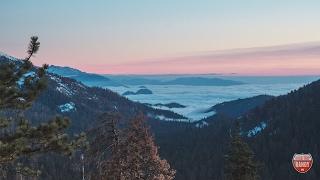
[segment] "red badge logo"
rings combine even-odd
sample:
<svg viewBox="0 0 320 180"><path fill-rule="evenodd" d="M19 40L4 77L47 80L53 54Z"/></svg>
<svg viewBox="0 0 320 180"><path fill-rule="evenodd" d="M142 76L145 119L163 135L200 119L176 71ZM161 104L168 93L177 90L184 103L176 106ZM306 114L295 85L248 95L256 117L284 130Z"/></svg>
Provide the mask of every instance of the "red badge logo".
<svg viewBox="0 0 320 180"><path fill-rule="evenodd" d="M295 170L300 173L304 173L308 172L311 168L313 163L313 159L311 155L312 154L294 154L294 155L292 159L292 163Z"/></svg>

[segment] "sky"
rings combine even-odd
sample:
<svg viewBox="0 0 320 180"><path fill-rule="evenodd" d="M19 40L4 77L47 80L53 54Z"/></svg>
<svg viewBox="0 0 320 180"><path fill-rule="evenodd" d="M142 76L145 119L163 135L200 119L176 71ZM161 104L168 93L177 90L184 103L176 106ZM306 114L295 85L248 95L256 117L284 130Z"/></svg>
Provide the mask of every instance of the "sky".
<svg viewBox="0 0 320 180"><path fill-rule="evenodd" d="M249 75L297 75L320 74L320 56L318 52L320 44L320 0L314 0L180 0L54 0L0 0L1 15L0 20L0 51L16 57L25 57L26 47L31 35L38 35L41 43L40 52L34 57L33 62L38 65L44 63L77 68L83 71L106 74L180 74L215 73ZM284 44L286 54L279 54L277 48L283 49ZM266 54L270 49L274 50Z"/></svg>

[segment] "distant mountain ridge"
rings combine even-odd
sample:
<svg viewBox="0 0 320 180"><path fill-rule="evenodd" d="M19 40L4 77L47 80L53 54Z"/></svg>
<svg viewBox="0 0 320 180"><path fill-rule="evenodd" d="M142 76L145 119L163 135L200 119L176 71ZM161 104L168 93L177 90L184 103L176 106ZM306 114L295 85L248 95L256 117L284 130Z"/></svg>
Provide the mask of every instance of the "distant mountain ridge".
<svg viewBox="0 0 320 180"><path fill-rule="evenodd" d="M197 75L194 75L194 77L177 77L173 79L169 80L163 80L148 78L141 77L119 76L110 76L109 78L117 82L128 85L135 85L133 86L142 85L175 85L204 86L226 86L237 85L246 84L240 81L231 80L219 78L215 78L197 77Z"/></svg>
<svg viewBox="0 0 320 180"><path fill-rule="evenodd" d="M177 78L173 80L165 82L162 83L165 85L181 85L200 86L222 86L239 85L244 84L243 82L237 81L229 80L217 78L213 78L195 77L180 77L182 78Z"/></svg>
<svg viewBox="0 0 320 180"><path fill-rule="evenodd" d="M88 73L80 71L80 70L68 67L63 67L51 65L48 71L52 73L58 74L65 77L69 77L77 80L89 86L105 87L110 86L115 86L148 85L179 85L202 86L223 86L240 85L245 83L238 81L219 78L215 78L195 77L182 77L178 77L172 80L166 80L164 81L156 79L140 77L136 77L124 76L119 79L119 76L105 75L101 75L92 73Z"/></svg>
<svg viewBox="0 0 320 180"><path fill-rule="evenodd" d="M75 79L89 86L95 86L99 87L108 86L123 86L122 84L115 82L108 78L101 75L90 73L83 72L77 69L72 68L68 67L63 67L51 65L48 70L48 72L54 73L64 77L67 77Z"/></svg>

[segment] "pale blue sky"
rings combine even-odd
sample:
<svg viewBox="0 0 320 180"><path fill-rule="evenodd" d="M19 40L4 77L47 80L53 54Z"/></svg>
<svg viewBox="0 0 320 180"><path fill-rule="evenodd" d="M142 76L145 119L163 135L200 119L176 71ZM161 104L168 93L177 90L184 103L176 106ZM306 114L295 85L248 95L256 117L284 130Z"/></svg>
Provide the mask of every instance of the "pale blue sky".
<svg viewBox="0 0 320 180"><path fill-rule="evenodd" d="M1 15L0 20L0 50L12 55L23 56L28 38L34 34L40 37L41 49L35 61L39 63L47 62L51 64L74 66L83 69L94 71L94 66L101 66L124 65L129 63L142 62L157 58L191 55L195 53L225 49L241 48L315 41L320 41L320 0L184 0L41 0L0 0Z"/></svg>

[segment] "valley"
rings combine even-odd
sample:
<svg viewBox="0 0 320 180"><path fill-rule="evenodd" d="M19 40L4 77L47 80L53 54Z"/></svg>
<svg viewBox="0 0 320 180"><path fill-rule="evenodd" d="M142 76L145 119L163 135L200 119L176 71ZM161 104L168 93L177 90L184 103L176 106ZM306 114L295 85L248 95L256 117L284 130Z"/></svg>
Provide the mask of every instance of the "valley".
<svg viewBox="0 0 320 180"><path fill-rule="evenodd" d="M96 86L108 89L123 95L133 101L148 104L153 108L169 110L187 117L186 121L197 121L210 116L214 114L214 111L208 111L209 108L219 103L261 95L266 95L277 96L285 94L317 79L319 77L315 76L279 77L248 76L246 77L213 75L198 75L124 75L122 76L94 75L99 77L100 84L94 84ZM49 72L54 72L62 76L69 77L78 77L79 70L63 67L54 66L54 69L49 68ZM99 82L97 80L87 81L93 75L83 72L80 79L76 79L87 85L91 85L95 82ZM234 82L238 82L235 84L221 85L221 82L216 85L211 83L217 79ZM161 106L156 106L159 104L177 103L186 107L181 108ZM148 94L142 93L135 93L143 88L149 90ZM194 84L187 85L186 79L187 79ZM101 77L108 78L102 82ZM112 84L122 84L122 86L115 86ZM114 82L110 85L104 85L109 82ZM206 80L208 84L204 84L204 80ZM171 82L169 83L165 83L161 84L161 82ZM180 85L183 81L185 85ZM178 80L184 79L182 82ZM172 82L177 82L176 84Z"/></svg>
<svg viewBox="0 0 320 180"><path fill-rule="evenodd" d="M31 0L20 1L1 1L0 32L0 180L320 180L320 33L320 1L296 1L258 0L254 1L216 0L190 0L184 1L158 0L88 1L84 0L50 1Z"/></svg>

